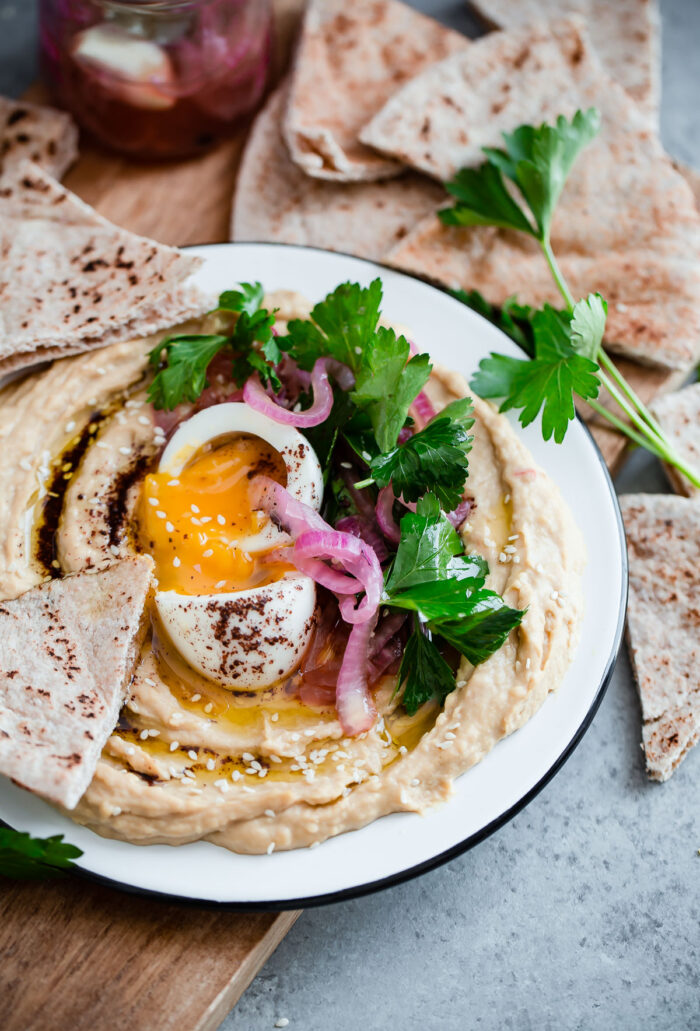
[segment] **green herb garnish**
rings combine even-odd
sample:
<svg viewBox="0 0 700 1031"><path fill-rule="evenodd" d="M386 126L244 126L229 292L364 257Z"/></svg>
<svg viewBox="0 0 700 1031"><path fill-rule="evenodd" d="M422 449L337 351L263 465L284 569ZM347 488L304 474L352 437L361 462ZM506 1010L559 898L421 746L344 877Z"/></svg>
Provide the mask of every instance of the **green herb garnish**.
<svg viewBox="0 0 700 1031"><path fill-rule="evenodd" d="M473 390L485 397L501 399L501 410L516 409L523 425L530 424L542 410L543 436L561 442L575 413L574 396L583 399L601 417L634 442L677 468L699 487L700 477L673 448L660 426L602 348L607 306L598 294L576 303L557 263L551 244L551 227L555 208L576 158L598 133L601 114L594 108L577 112L570 121L561 115L554 125L521 126L512 133L503 133L504 148L484 148L487 159L478 169L462 169L446 187L457 202L439 213L442 222L452 226L489 226L525 233L537 241L567 308L563 313L547 306L539 313L507 301L502 309L493 309L479 294L460 293L459 297L498 324L534 357L530 361L494 354L483 360L472 382ZM629 423L597 401L600 388L604 387ZM532 342L527 326L532 326Z"/></svg>
<svg viewBox="0 0 700 1031"><path fill-rule="evenodd" d="M464 555L461 540L442 510L436 497L429 494L418 502L416 512L406 514L401 521L401 540L392 566L386 580L382 604L414 612L419 622L413 632L411 654L421 664L410 675L409 703L404 702L409 713L433 695L441 699L455 687L454 675L446 691L445 663L432 663L436 639L448 643L475 665L484 661L502 646L511 630L520 625L524 612L509 607L499 595L484 586L489 566L481 556ZM426 632L432 637L433 648L413 638ZM408 660L404 656L402 680L409 674Z"/></svg>
<svg viewBox="0 0 700 1031"><path fill-rule="evenodd" d="M57 835L44 839L30 837L28 833L20 832L7 828L0 828L0 875L8 878L35 879L58 875L74 867L73 860L78 858L83 854L80 849L63 841L63 835Z"/></svg>
<svg viewBox="0 0 700 1031"><path fill-rule="evenodd" d="M274 389L279 389L281 385L274 367L279 363L281 355L273 334L274 314L260 307L263 295L262 284L241 284L240 291L228 291L221 294L217 310L237 313L238 317L230 334L193 334L168 337L149 352L149 362L157 371L149 389L148 398L156 409L172 410L184 402L196 402L208 384L206 376L209 365L215 356L227 348L231 355L232 379L240 386L252 372L258 372L263 383L272 383Z"/></svg>
<svg viewBox="0 0 700 1031"><path fill-rule="evenodd" d="M466 398L450 403L422 430L414 434L402 444L377 456L369 463L374 481L380 488L392 483L395 494L411 504L428 492L435 494L444 510L449 512L455 509L462 499L468 475L468 456L473 439L468 432L474 424L472 399Z"/></svg>

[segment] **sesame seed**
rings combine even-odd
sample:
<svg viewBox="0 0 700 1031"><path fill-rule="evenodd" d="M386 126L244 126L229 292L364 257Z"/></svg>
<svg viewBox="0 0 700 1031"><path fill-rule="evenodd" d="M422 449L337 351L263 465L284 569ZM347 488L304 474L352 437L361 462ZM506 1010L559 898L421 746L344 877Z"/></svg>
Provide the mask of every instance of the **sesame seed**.
<svg viewBox="0 0 700 1031"><path fill-rule="evenodd" d="M200 522L202 525L206 525L207 523L211 522L211 517L209 516L205 516L201 517Z"/></svg>
<svg viewBox="0 0 700 1031"><path fill-rule="evenodd" d="M219 580L215 585L215 589L220 589L224 587L226 582L225 580Z"/></svg>
<svg viewBox="0 0 700 1031"><path fill-rule="evenodd" d="M194 750L190 749L189 751L188 749L188 757L192 760L196 760L197 758L197 754Z"/></svg>
<svg viewBox="0 0 700 1031"><path fill-rule="evenodd" d="M148 426L150 425L150 421L147 416L142 415L140 416L139 416L137 421L141 425Z"/></svg>
<svg viewBox="0 0 700 1031"><path fill-rule="evenodd" d="M146 740L149 736L148 730L142 730L139 735L140 739L142 740Z"/></svg>
<svg viewBox="0 0 700 1031"><path fill-rule="evenodd" d="M165 525L166 531L171 534L174 530L174 525L169 520Z"/></svg>
<svg viewBox="0 0 700 1031"><path fill-rule="evenodd" d="M341 461L340 464L341 467L348 470L352 469L352 463L345 461Z"/></svg>
<svg viewBox="0 0 700 1031"><path fill-rule="evenodd" d="M155 682L152 678L146 677L144 677L144 681L150 686L156 686L156 680Z"/></svg>
<svg viewBox="0 0 700 1031"><path fill-rule="evenodd" d="M263 814L270 818L274 818L276 814L275 813L272 809L266 809Z"/></svg>
<svg viewBox="0 0 700 1031"><path fill-rule="evenodd" d="M511 498L510 492L504 496L503 502L504 500L504 504L508 504L510 502Z"/></svg>
<svg viewBox="0 0 700 1031"><path fill-rule="evenodd" d="M554 590L551 593L550 598L553 600L557 600L559 596L559 595L558 591Z"/></svg>
<svg viewBox="0 0 700 1031"><path fill-rule="evenodd" d="M176 478L169 480L167 485L170 486L179 486L180 484L180 480Z"/></svg>
<svg viewBox="0 0 700 1031"><path fill-rule="evenodd" d="M159 505L158 499L152 497L148 499L150 505L155 507Z"/></svg>
<svg viewBox="0 0 700 1031"><path fill-rule="evenodd" d="M436 747L441 750L445 749L452 746L454 742L452 740L449 740L437 743Z"/></svg>
<svg viewBox="0 0 700 1031"><path fill-rule="evenodd" d="M201 524L200 520L194 516L192 516L191 521L193 525L200 526Z"/></svg>
<svg viewBox="0 0 700 1031"><path fill-rule="evenodd" d="M242 753L242 759L247 762L251 762L254 758L254 756L249 752L246 752Z"/></svg>
<svg viewBox="0 0 700 1031"><path fill-rule="evenodd" d="M210 713L213 709L213 703L209 702L204 706L204 710L206 713Z"/></svg>
<svg viewBox="0 0 700 1031"><path fill-rule="evenodd" d="M270 761L277 764L282 763L282 759L279 756L272 754L269 757Z"/></svg>
<svg viewBox="0 0 700 1031"><path fill-rule="evenodd" d="M196 515L200 513L200 511L199 507L195 504L191 504L190 508L192 512Z"/></svg>
<svg viewBox="0 0 700 1031"><path fill-rule="evenodd" d="M196 702L200 700L201 699L201 695L200 693L196 693L191 696L191 700L192 702Z"/></svg>
<svg viewBox="0 0 700 1031"><path fill-rule="evenodd" d="M111 815L115 817L121 815L122 811L121 807L115 805L112 809L112 813Z"/></svg>
<svg viewBox="0 0 700 1031"><path fill-rule="evenodd" d="M166 513L162 510L157 510L156 513L157 518L162 519L166 519L167 517Z"/></svg>
<svg viewBox="0 0 700 1031"><path fill-rule="evenodd" d="M449 731L445 733L445 739L448 740L453 740L457 737L456 736L453 732Z"/></svg>
<svg viewBox="0 0 700 1031"><path fill-rule="evenodd" d="M530 669L531 665L531 659L529 656L526 660L525 667L526 669Z"/></svg>
<svg viewBox="0 0 700 1031"><path fill-rule="evenodd" d="M66 433L70 433L74 431L76 427L76 422L72 420L67 423L65 427L65 431Z"/></svg>
<svg viewBox="0 0 700 1031"><path fill-rule="evenodd" d="M126 456L131 455L132 451L131 447L125 446L120 446L118 449L119 453Z"/></svg>
<svg viewBox="0 0 700 1031"><path fill-rule="evenodd" d="M209 758L206 762L206 767L209 771L213 771L215 768L215 761L213 758Z"/></svg>
<svg viewBox="0 0 700 1031"><path fill-rule="evenodd" d="M135 754L136 750L134 746L128 746L126 749L126 754L130 756Z"/></svg>
<svg viewBox="0 0 700 1031"><path fill-rule="evenodd" d="M506 554L515 554L516 550L516 548L512 545L507 545L503 548L503 552Z"/></svg>
<svg viewBox="0 0 700 1031"><path fill-rule="evenodd" d="M179 742L177 741L172 741L169 746L169 751L173 752L179 748Z"/></svg>
<svg viewBox="0 0 700 1031"><path fill-rule="evenodd" d="M148 733L149 737L154 738L159 736L160 735L160 731L156 729L149 729Z"/></svg>
<svg viewBox="0 0 700 1031"><path fill-rule="evenodd" d="M518 539L520 535L519 536L519 532L508 537L509 542L510 541L514 541Z"/></svg>
<svg viewBox="0 0 700 1031"><path fill-rule="evenodd" d="M371 455L366 450L362 452L362 457L365 461L369 463L371 460Z"/></svg>
<svg viewBox="0 0 700 1031"><path fill-rule="evenodd" d="M400 745L398 750L401 755L403 756L407 754L408 750L406 746L402 745Z"/></svg>
<svg viewBox="0 0 700 1031"><path fill-rule="evenodd" d="M234 782L235 782L239 781L241 779L242 775L239 770L235 769L231 772L231 777Z"/></svg>
<svg viewBox="0 0 700 1031"><path fill-rule="evenodd" d="M173 559L173 566L176 568L180 567L181 563L180 557L176 556Z"/></svg>
<svg viewBox="0 0 700 1031"><path fill-rule="evenodd" d="M211 550L211 548L203 552L203 558L207 558L212 557L214 553L212 548Z"/></svg>
<svg viewBox="0 0 700 1031"><path fill-rule="evenodd" d="M223 526L223 524L224 526L226 521L224 516L220 514L218 514L216 518L218 523Z"/></svg>
<svg viewBox="0 0 700 1031"><path fill-rule="evenodd" d="M270 717L271 722L277 722L279 719L279 713L275 712Z"/></svg>
<svg viewBox="0 0 700 1031"><path fill-rule="evenodd" d="M266 850L268 855L271 855L275 848L275 842L270 842ZM278 1021L275 1026L278 1027L286 1027L288 1022L282 1024Z"/></svg>
<svg viewBox="0 0 700 1031"><path fill-rule="evenodd" d="M410 786L411 786L415 787L420 785L420 779L418 778L413 778L410 782Z"/></svg>

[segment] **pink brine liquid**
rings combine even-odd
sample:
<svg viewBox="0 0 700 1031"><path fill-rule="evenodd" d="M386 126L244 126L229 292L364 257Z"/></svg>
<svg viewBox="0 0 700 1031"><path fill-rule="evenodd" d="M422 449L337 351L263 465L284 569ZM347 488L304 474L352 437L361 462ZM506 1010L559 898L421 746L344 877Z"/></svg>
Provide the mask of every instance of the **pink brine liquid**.
<svg viewBox="0 0 700 1031"><path fill-rule="evenodd" d="M58 103L72 112L80 124L106 146L144 159L178 157L198 153L232 132L240 120L256 108L263 96L270 64L271 44L271 10L265 0L82 0L41 0L41 56L43 73Z"/></svg>

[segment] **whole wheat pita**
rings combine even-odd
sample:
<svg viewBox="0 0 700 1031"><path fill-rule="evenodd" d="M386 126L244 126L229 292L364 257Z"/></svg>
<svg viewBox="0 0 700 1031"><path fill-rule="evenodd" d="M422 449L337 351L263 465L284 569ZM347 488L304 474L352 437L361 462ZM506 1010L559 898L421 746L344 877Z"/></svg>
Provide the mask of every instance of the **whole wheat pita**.
<svg viewBox="0 0 700 1031"><path fill-rule="evenodd" d="M86 572L61 580L54 580L32 589L13 601L0 602L0 772L29 789L71 810L76 805L92 778L104 744L115 727L141 644L144 607L152 576L153 562L148 556L125 559L101 572Z"/></svg>
<svg viewBox="0 0 700 1031"><path fill-rule="evenodd" d="M662 426L669 441L693 469L700 472L700 383L695 383L679 391L667 394L655 400L651 408L653 414ZM700 501L700 488L696 487L674 467L666 465L666 471L675 490L679 493Z"/></svg>
<svg viewBox="0 0 700 1031"><path fill-rule="evenodd" d="M562 194L552 225L552 242L557 257L579 295L598 289L612 301L606 342L613 349L643 362L677 368L689 367L700 351L700 219L689 187L674 168L628 95L602 71L585 37L580 19L565 19L557 23L487 36L461 54L452 56L411 82L385 106L363 135L410 164L441 179L448 179L461 167L482 161L481 146L501 144L500 134L524 123L537 124L594 105L602 111L601 133L579 157ZM528 241L515 243L510 234L481 229L448 230L435 219L416 227L388 257L396 266L425 274L451 285L481 289L496 304L517 291L523 302L555 301L545 264ZM516 269L506 262L515 246Z"/></svg>
<svg viewBox="0 0 700 1031"><path fill-rule="evenodd" d="M232 240L273 241L342 250L361 257L378 260L405 235L416 223L445 199L446 195L440 186L425 177L412 173L382 181L346 184L324 182L305 175L291 160L281 133L281 121L285 100L283 87L269 99L253 126L241 163L233 205L231 236Z"/></svg>
<svg viewBox="0 0 700 1031"><path fill-rule="evenodd" d="M630 586L627 628L630 655L640 695L643 720L643 739L648 775L655 780L667 780L700 736L700 613L697 606L700 593L700 504L678 496L638 494L620 497L620 503L627 535L630 572Z"/></svg>
<svg viewBox="0 0 700 1031"><path fill-rule="evenodd" d="M0 185L0 374L46 359L78 353L134 336L143 336L205 312L211 300L185 281L200 265L202 260L116 227L30 162L20 163L16 180Z"/></svg>
<svg viewBox="0 0 700 1031"><path fill-rule="evenodd" d="M657 123L660 91L659 63L660 19L656 0L563 0L496 0L471 0L470 5L489 26L508 29L571 13L584 17L593 44L607 73L619 82L652 120Z"/></svg>
<svg viewBox="0 0 700 1031"><path fill-rule="evenodd" d="M78 128L69 114L55 109L0 97L0 173L7 178L14 174L22 160L28 159L59 180L78 156Z"/></svg>
<svg viewBox="0 0 700 1031"><path fill-rule="evenodd" d="M310 0L305 13L294 65L283 129L293 160L311 177L341 181L373 180L395 175L401 170L396 162L382 157L359 143L357 136L360 129L402 83L432 63L468 45L466 38L396 0L356 0L351 4L338 0Z"/></svg>

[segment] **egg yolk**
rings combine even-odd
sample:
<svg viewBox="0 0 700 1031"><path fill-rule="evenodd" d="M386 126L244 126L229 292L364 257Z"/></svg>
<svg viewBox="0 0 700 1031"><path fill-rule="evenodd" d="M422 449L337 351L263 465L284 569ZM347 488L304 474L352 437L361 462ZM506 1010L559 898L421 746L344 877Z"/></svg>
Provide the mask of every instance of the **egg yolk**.
<svg viewBox="0 0 700 1031"><path fill-rule="evenodd" d="M141 511L141 526L144 543L154 559L160 590L172 590L184 594L216 594L240 590L278 580L290 566L266 563L244 551L237 543L241 538L258 532L267 517L251 509L248 493L250 479L262 473L286 485L286 468L280 454L258 437L239 435L217 446L199 450L177 477L159 472L148 475L144 483Z"/></svg>

